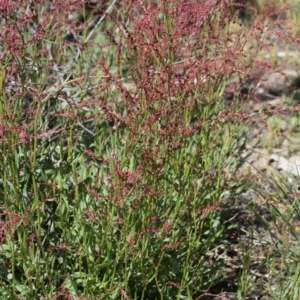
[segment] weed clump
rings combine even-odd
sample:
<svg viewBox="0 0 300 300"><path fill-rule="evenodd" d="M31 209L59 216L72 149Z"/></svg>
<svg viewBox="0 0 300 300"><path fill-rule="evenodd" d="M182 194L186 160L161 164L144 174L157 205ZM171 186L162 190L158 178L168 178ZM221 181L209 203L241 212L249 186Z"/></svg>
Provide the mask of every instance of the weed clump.
<svg viewBox="0 0 300 300"><path fill-rule="evenodd" d="M230 1L106 1L105 5L94 1L82 5L82 0L57 1L15 1L2 3L0 31L1 57L0 84L0 150L1 154L0 199L1 228L0 263L0 295L6 299L86 299L200 299L224 279L221 271L225 260L212 258L220 245L228 242L236 225L227 222L230 217L224 213L224 207L246 189L247 177L237 172L245 160L242 155L245 145L244 129L250 116L243 112L239 100L239 91L254 69L268 70L269 64L245 58L251 42L256 51L268 47L262 38L268 35L264 24L268 19L268 14L259 17L249 32L240 23L237 12L232 14ZM240 80L234 87L230 103L224 100L227 82L235 76ZM289 39L288 33L280 36Z"/></svg>

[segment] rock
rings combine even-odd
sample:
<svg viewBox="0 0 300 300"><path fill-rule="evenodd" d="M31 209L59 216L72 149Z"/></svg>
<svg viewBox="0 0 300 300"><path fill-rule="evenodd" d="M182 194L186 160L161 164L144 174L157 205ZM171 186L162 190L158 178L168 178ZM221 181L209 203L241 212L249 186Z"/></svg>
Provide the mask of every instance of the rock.
<svg viewBox="0 0 300 300"><path fill-rule="evenodd" d="M293 156L287 159L285 157L277 155L278 154L274 154L270 156L270 159L269 163L275 163L276 167L277 170L280 171L286 172L295 176L299 177L300 175L300 156L298 155Z"/></svg>

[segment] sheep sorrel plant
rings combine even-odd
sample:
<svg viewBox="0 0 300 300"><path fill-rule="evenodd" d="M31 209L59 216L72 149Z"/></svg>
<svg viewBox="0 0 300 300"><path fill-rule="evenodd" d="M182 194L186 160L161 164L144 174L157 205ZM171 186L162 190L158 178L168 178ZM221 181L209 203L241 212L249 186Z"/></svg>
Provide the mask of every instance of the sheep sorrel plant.
<svg viewBox="0 0 300 300"><path fill-rule="evenodd" d="M228 80L237 75L242 83L256 69L267 70L269 65L244 58L250 42L258 50L267 46L265 27L269 14L258 17L250 31L239 24L238 14L244 3L235 4L228 1L171 0L137 1L17 0L0 2L1 23L0 27L1 63L0 79L1 194L0 299L204 299L216 293L226 277L222 270L225 261L221 254L223 247L236 241L236 232L226 208L246 188L247 178L237 171L245 159L241 155L245 145L244 129L249 116L241 111L239 85L231 89L233 99L228 103L224 96L229 90ZM277 12L272 10L273 19Z"/></svg>

